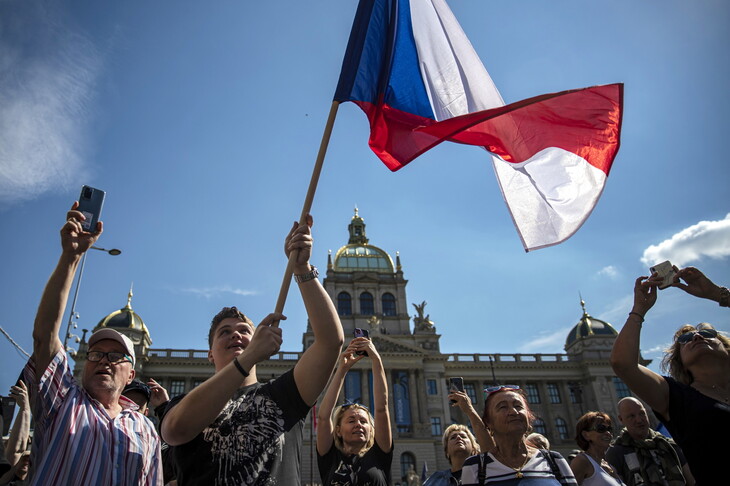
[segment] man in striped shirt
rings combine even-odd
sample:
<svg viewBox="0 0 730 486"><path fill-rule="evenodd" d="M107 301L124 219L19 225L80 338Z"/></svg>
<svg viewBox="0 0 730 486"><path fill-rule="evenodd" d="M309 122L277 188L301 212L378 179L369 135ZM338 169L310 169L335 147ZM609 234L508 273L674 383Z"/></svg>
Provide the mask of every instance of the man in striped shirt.
<svg viewBox="0 0 730 486"><path fill-rule="evenodd" d="M135 403L121 395L123 388L134 379L135 354L132 341L111 328L98 331L91 336L81 386L72 378L66 354L58 334L75 272L83 254L95 243L102 231L101 221L93 232L83 231L82 222L86 219L75 202L61 231L62 254L44 290L34 324L34 351L24 370L25 377L31 383L35 427L32 456L32 485L88 484L121 486L132 485L162 485L160 440L153 426L138 410Z"/></svg>

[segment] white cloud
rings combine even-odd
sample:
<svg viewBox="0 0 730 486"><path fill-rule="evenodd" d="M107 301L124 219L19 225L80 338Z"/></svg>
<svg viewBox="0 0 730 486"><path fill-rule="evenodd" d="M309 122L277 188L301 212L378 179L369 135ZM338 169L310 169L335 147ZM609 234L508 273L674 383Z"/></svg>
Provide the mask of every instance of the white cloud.
<svg viewBox="0 0 730 486"><path fill-rule="evenodd" d="M49 2L7 2L0 16L0 203L18 202L35 198L48 191L62 189L79 180L87 170L84 158L85 128L89 120L89 107L94 87L101 65L101 59L95 47L83 36L67 25Z"/></svg>
<svg viewBox="0 0 730 486"><path fill-rule="evenodd" d="M602 277L607 277L613 279L614 279L618 276L618 272L617 268L611 265L610 265L601 269L597 274L597 276Z"/></svg>
<svg viewBox="0 0 730 486"><path fill-rule="evenodd" d="M207 299L222 294L232 294L242 296L250 296L257 295L258 291L254 291L236 288L225 285L227 286L205 287L193 287L180 289L181 292L188 293Z"/></svg>
<svg viewBox="0 0 730 486"><path fill-rule="evenodd" d="M707 257L718 259L730 256L730 213L724 219L717 221L702 221L678 232L670 238L659 243L648 247L644 252L641 261L648 267L660 262L667 260L680 267Z"/></svg>
<svg viewBox="0 0 730 486"><path fill-rule="evenodd" d="M563 347L568 334L572 327L573 326L551 331L543 331L534 339L521 344L517 349L519 353L538 353L540 352L555 353L563 352Z"/></svg>

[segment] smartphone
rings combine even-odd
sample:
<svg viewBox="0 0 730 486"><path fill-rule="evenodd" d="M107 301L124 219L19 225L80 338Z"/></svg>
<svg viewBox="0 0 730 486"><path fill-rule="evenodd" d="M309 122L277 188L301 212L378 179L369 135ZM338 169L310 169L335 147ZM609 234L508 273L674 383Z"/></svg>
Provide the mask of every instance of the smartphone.
<svg viewBox="0 0 730 486"><path fill-rule="evenodd" d="M355 338L360 337L368 338L369 340L369 332L368 330L359 328L355 328L353 334ZM367 352L365 351L360 351L356 353L359 355L363 355L367 356Z"/></svg>
<svg viewBox="0 0 730 486"><path fill-rule="evenodd" d="M95 188L85 185L83 185L81 191L79 198L79 207L76 209L81 212L86 218L82 223L82 227L85 231L92 232L96 230L97 223L100 219L105 196L105 192Z"/></svg>
<svg viewBox="0 0 730 486"><path fill-rule="evenodd" d="M450 377L449 380L449 392L459 391L463 392L465 391L464 386L463 377ZM454 400L449 400L452 404L457 402Z"/></svg>
<svg viewBox="0 0 730 486"><path fill-rule="evenodd" d="M663 278L662 283L657 287L660 289L664 289L672 285L674 282L677 272L673 266L670 261L665 261L650 268L650 272L659 276Z"/></svg>

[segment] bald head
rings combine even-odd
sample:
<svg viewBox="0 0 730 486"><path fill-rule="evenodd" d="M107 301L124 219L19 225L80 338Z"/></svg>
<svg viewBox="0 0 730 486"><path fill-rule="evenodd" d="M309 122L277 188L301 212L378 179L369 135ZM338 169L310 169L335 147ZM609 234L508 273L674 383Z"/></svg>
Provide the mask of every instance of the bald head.
<svg viewBox="0 0 730 486"><path fill-rule="evenodd" d="M618 402L619 421L625 426L630 436L636 440L641 440L646 438L649 434L649 420L645 409L642 403L638 400L632 397L626 397Z"/></svg>

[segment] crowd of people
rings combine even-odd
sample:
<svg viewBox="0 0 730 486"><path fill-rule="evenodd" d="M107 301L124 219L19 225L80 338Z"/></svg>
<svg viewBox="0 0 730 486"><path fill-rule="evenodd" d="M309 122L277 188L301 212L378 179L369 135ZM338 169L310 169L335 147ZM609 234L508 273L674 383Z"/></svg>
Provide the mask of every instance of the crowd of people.
<svg viewBox="0 0 730 486"><path fill-rule="evenodd" d="M369 337L356 337L346 345L336 309L317 277L317 269L309 263L312 250L311 217L293 225L285 239L284 249L307 311L314 339L292 369L266 383L259 382L255 366L279 351L283 337L278 322L287 318L278 312L267 315L258 325L236 307L225 307L213 317L208 330L208 357L216 373L189 393L173 397L153 378L137 379L135 346L125 335L106 327L90 335L80 383L74 379L58 333L74 276L83 255L101 236L102 222L88 232L82 225L85 218L74 203L61 230L61 256L43 291L33 326L33 353L10 393L19 407L5 449L6 464L0 468L0 485L301 485L301 450L304 420L318 399L316 448L319 473L323 486L388 486L395 483L391 475L394 447L386 372L379 352ZM612 367L637 397L626 397L617 404L621 429L618 434L609 414L590 410L575 423L576 453L566 458L552 449L547 438L532 431L534 419L525 391L516 385L496 385L485 389L485 406L480 415L465 392L453 389L447 398L468 420L468 424L452 424L443 432L442 445L449 468L432 473L423 486L547 486L554 485L619 486L668 486L717 484L726 450L722 444L730 431L730 340L708 323L680 326L662 364L669 377L657 374L639 363L640 331L650 309L656 304L662 279L655 274L635 279L633 306L610 354ZM673 286L694 296L729 306L729 290L717 285L695 267L677 269ZM340 399L346 376L353 366L365 359L372 372L372 411L362 404ZM645 404L672 437L654 431ZM420 482L414 470L410 470L407 484Z"/></svg>

